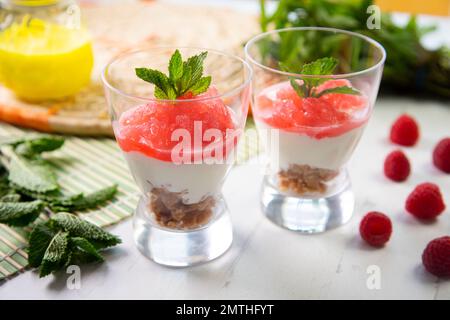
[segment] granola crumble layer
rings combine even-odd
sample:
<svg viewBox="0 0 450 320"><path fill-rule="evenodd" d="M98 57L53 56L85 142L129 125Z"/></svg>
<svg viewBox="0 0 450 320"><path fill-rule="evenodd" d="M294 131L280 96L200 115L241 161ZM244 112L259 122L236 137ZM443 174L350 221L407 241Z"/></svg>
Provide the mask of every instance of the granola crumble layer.
<svg viewBox="0 0 450 320"><path fill-rule="evenodd" d="M325 193L327 190L327 183L338 175L338 171L313 167L306 165L290 164L287 170L281 170L278 174L279 182L279 186L282 191L290 191L299 194L299 195L315 193Z"/></svg>
<svg viewBox="0 0 450 320"><path fill-rule="evenodd" d="M213 214L213 209L216 202L213 196L208 196L196 203L190 204L183 203L182 192L171 192L164 188L153 188L150 193L150 202L149 206L152 213L153 213L158 224L162 226L174 229L194 229L203 226L209 222Z"/></svg>

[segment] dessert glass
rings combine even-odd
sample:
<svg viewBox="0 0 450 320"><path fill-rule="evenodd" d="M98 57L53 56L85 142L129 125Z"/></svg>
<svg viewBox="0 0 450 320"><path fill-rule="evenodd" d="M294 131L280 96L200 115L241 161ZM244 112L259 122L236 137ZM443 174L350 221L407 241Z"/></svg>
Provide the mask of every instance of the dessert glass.
<svg viewBox="0 0 450 320"><path fill-rule="evenodd" d="M115 135L135 181L142 193L134 217L134 239L139 250L146 256L163 265L182 267L209 261L223 254L232 243L232 227L226 204L221 193L221 187L236 155L235 150L245 124L251 96L250 88L252 72L250 66L240 58L217 51L197 48L178 48L182 56L187 57L208 51L204 66L204 74L212 76L212 82L207 92L194 96L168 100L153 98L153 86L136 77L135 68L142 67L166 71L170 57L177 48L159 47L123 54L106 66L102 76Z"/></svg>
<svg viewBox="0 0 450 320"><path fill-rule="evenodd" d="M321 232L345 223L352 217L355 201L347 169L347 163L359 141L372 111L377 95L386 54L382 46L375 41L363 35L342 30L314 27L277 29L257 36L247 43L245 49L246 59L252 66L254 72L252 110L256 125L262 139L266 138L268 164L261 192L261 203L264 214L273 222L288 229L308 233ZM335 58L338 66L332 74L324 75L302 74L302 66L325 57ZM360 92L356 94L341 93L317 94L327 89L342 86L349 87ZM293 80L298 85L315 82L314 91L296 93L292 84Z"/></svg>

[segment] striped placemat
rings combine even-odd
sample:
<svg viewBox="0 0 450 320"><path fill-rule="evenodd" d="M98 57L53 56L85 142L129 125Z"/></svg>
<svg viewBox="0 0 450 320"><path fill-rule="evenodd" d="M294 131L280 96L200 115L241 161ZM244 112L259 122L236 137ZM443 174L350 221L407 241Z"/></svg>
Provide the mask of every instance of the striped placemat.
<svg viewBox="0 0 450 320"><path fill-rule="evenodd" d="M119 187L117 196L106 205L99 209L80 214L84 219L103 227L116 223L132 215L138 200L139 194L120 152L115 140L108 138L92 138L68 137L62 149L51 153L51 162L55 167L58 174L58 179L63 189L69 193L90 192L117 182ZM25 271L27 265L27 238L30 228L16 228L0 224L0 280L6 279L14 274ZM241 164L251 157L257 154L258 147L253 134L249 134L242 139L238 151L237 160ZM0 123L0 136L23 135L32 132L28 130L18 128L5 123ZM250 118L247 124L247 129L254 130L254 125ZM45 215L39 218L45 219Z"/></svg>

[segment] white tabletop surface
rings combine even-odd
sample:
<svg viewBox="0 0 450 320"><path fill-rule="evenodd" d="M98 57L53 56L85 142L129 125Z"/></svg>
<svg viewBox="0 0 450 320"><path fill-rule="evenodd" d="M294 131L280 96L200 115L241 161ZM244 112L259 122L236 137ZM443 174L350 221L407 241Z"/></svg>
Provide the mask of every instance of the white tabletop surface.
<svg viewBox="0 0 450 320"><path fill-rule="evenodd" d="M421 253L429 241L437 237L450 234L450 176L440 172L431 164L431 152L438 140L450 134L450 103L400 98L381 97L377 102L372 119L349 165L356 199L356 207L353 219L346 225L326 233L315 235L304 235L282 229L263 217L259 208L259 188L262 180L261 169L258 165L242 165L234 168L226 181L223 192L231 212L234 228L234 242L230 250L222 257L204 265L182 269L167 268L156 264L142 256L133 245L131 219L110 228L123 239L123 244L108 253L104 264L83 266L81 270L81 289L69 290L66 285L67 275L62 273L39 280L36 272L28 271L0 284L0 299L309 299L321 298L328 299L391 299L395 298L416 299L450 299L450 281L439 280L425 271L421 263ZM395 148L387 139L391 122L404 111L417 118L421 128L421 138L417 147L404 149L412 163L412 175L405 183L392 183L382 175L382 166L385 155ZM426 181L435 182L440 186L447 204L447 209L433 224L420 223L403 210L406 197L415 185ZM394 230L392 238L385 248L373 249L362 242L358 233L358 224L365 212L379 210L389 215L393 222ZM379 267L381 288L369 289L367 283L371 266Z"/></svg>
<svg viewBox="0 0 450 320"><path fill-rule="evenodd" d="M381 98L377 103L373 116L349 166L356 198L356 209L353 219L346 225L326 233L315 235L304 235L285 230L273 224L263 217L259 208L259 187L262 179L260 166L254 165L241 165L232 170L223 190L230 209L234 226L234 242L230 250L220 258L204 265L182 269L167 268L156 264L142 256L133 244L130 219L110 229L123 238L123 244L109 252L106 263L83 266L81 270L81 289L69 290L66 285L67 275L63 273L40 280L34 271L25 272L3 283L0 287L0 299L186 299L262 299L365 298L450 299L450 281L440 280L424 271L421 262L421 254L427 243L434 238L450 234L450 176L440 172L431 165L431 150L440 138L449 136L450 106L443 103L403 99ZM387 136L391 122L402 112L407 112L419 120L422 134L419 144L413 148L404 149L412 162L412 175L405 183L392 183L384 177L381 169L385 155L396 147L389 143ZM417 183L431 181L439 184L447 203L447 209L434 223L425 224L418 221L404 211L404 200ZM358 224L363 214L372 210L379 210L389 215L393 222L394 230L392 238L385 248L374 249L364 244L359 238ZM380 269L381 289L371 289L367 288L368 267L375 265Z"/></svg>

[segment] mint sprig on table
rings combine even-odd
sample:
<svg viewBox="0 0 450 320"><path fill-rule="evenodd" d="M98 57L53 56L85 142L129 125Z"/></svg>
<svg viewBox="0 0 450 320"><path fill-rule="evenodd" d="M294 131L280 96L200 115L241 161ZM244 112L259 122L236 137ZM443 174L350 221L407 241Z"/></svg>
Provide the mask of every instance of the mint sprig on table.
<svg viewBox="0 0 450 320"><path fill-rule="evenodd" d="M296 78L290 78L290 84L298 95L303 98L311 97L318 98L324 95L333 93L360 95L360 91L348 86L342 86L330 88L317 92L317 87L330 79L325 78L303 77L299 78L304 81L301 85ZM319 59L307 64L304 64L300 70L292 70L288 68L281 63L280 66L284 71L298 73L304 75L331 75L337 66L338 64L338 60L331 57L327 57Z"/></svg>
<svg viewBox="0 0 450 320"><path fill-rule="evenodd" d="M33 224L33 230L30 236L28 257L30 266L38 268L41 277L70 264L98 261L104 260L98 251L118 244L120 239L96 226L68 212L81 211L96 208L114 197L117 192L117 184L107 187L86 195L82 193L74 194L67 194L63 193L51 164L42 154L59 149L64 143L64 138L47 135L40 135L21 138L0 138L0 222L15 227L24 227ZM36 221L41 213L51 214L47 221Z"/></svg>
<svg viewBox="0 0 450 320"><path fill-rule="evenodd" d="M159 99L173 100L189 92L195 96L204 92L206 92L211 83L211 76L203 76L203 64L208 52L203 52L198 55L191 56L184 62L178 49L176 50L171 57L168 65L169 76L166 75L158 70L146 68L136 68L135 71L137 76L141 79L155 85L154 96Z"/></svg>
<svg viewBox="0 0 450 320"><path fill-rule="evenodd" d="M39 273L40 277L46 276L52 272L72 264L78 264L104 260L98 251L118 244L122 241L117 237L90 223L70 213L60 212L53 216L47 221L36 225L31 233L29 241L29 263L31 267L39 268Z"/></svg>

